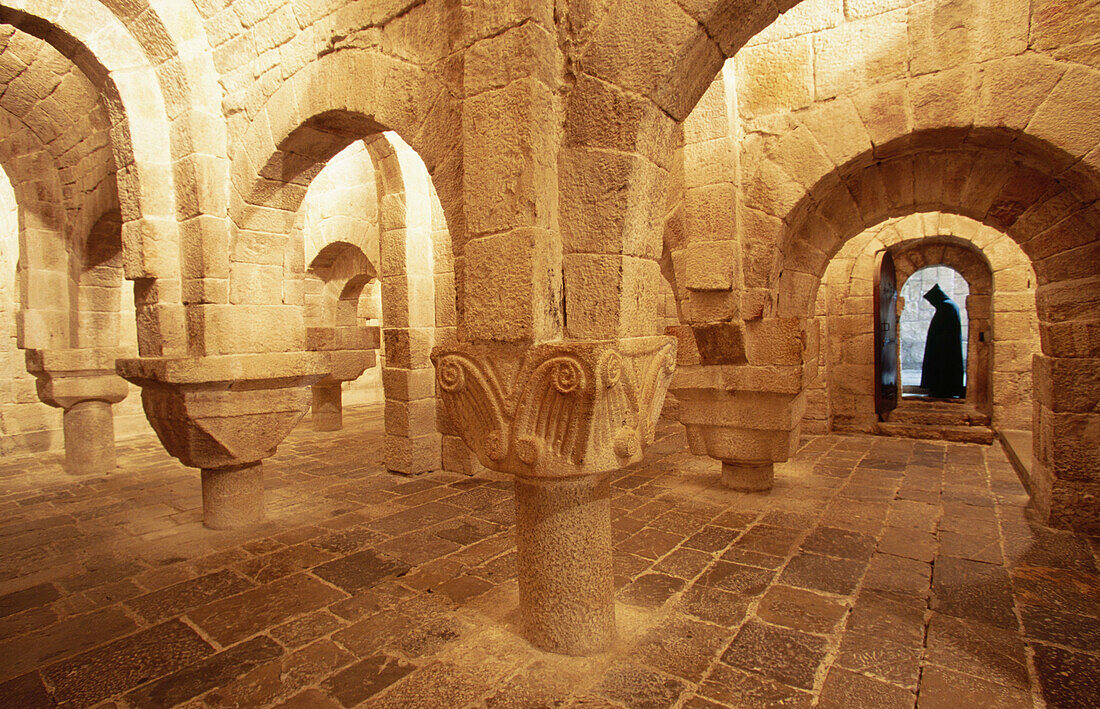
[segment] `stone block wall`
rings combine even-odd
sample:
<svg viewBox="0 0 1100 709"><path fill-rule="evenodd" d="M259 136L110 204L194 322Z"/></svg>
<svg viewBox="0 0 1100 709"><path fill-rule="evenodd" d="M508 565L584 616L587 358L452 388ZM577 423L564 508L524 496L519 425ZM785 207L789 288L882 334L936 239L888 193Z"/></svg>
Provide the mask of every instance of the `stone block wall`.
<svg viewBox="0 0 1100 709"><path fill-rule="evenodd" d="M47 298L65 297L70 292L67 279L60 284L26 273L30 264L19 265L21 241L29 246L28 260L45 248L38 231L29 229L21 236L19 203L9 175L0 169L0 456L63 451L62 410L44 404L38 394L36 379L28 372L23 342L44 344L48 341L33 329L44 320L30 317L31 332L27 332L28 321L23 303L41 308ZM113 330L118 340L109 344L137 352L137 338L133 284L121 282L121 274L116 274L118 282L109 287L91 287L78 290L78 303L85 315L84 320L76 323L76 336L85 340L74 345L92 346L99 330ZM140 388L130 385L128 397L113 406L116 439L152 434L142 406ZM83 195L95 191L96 184L73 188L73 194ZM103 175L83 174L80 180L103 180ZM79 219L71 228L77 231L86 225L86 219ZM25 224L35 222L32 214L23 214ZM74 207L72 211L78 215L83 211Z"/></svg>
<svg viewBox="0 0 1100 709"><path fill-rule="evenodd" d="M987 296L992 289L992 313L975 312L970 315L989 323L987 334L993 356L986 369L990 382L968 381L968 402L984 386L992 385L990 414L995 427L1014 430L1032 430L1032 379L1027 370L1029 355L1040 352L1039 329L1035 300L1035 275L1025 254L1004 234L956 215L918 214L890 221L848 242L830 263L817 296L815 314L822 331L821 376L810 384L805 422L807 431L848 430L871 431L875 421L873 397L873 328L871 294L874 254L884 248L900 249L896 262L900 281L930 265L946 263L966 272L957 276L977 279L978 292ZM946 245L967 244L973 255L964 259ZM977 353L981 343L971 342L967 353ZM926 324L919 332L919 345L923 345ZM974 269L985 272L985 276L969 274ZM968 374L976 371L977 361Z"/></svg>
<svg viewBox="0 0 1100 709"><path fill-rule="evenodd" d="M380 238L378 212L379 192L371 157L362 141L355 141L327 162L311 183L299 211L299 224L305 248L305 263L312 264L316 256L328 245L338 243L349 244L358 248L366 258L369 281L362 290L359 302L360 324L382 326L381 290L379 286ZM379 403L383 401L381 374L385 355L380 349L376 364L368 369L356 380L341 384L345 404ZM305 311L307 320L319 318L323 307L320 301L320 293L311 293L310 282L306 282ZM334 275L343 282L358 275L353 272Z"/></svg>
<svg viewBox="0 0 1100 709"><path fill-rule="evenodd" d="M550 342L624 343L665 330L671 310L658 273L668 276L697 366L723 367L727 389L737 381L739 422L751 414L751 396L781 395L766 435L785 441L835 342L843 357L865 350L866 332L846 336L813 320L821 279L844 244L886 221L917 213L962 215L1007 237L1030 258L1034 271L993 273L1015 316L1001 318L994 370L1025 392L1034 335L1026 289L1035 286L1044 352L1055 358L1099 357L1096 213L1100 98L1092 5L1058 0L764 0L596 4L250 0L66 2L0 5L1 153L24 217L16 340L27 349L80 347L115 318L75 289L85 256L81 241L102 214L117 211L142 356L187 359L183 373L241 371L224 363L280 361L304 379L313 374L303 331L309 304L305 250L293 248L296 230L344 232L371 227L368 172L336 180L320 175L349 146L366 139L375 175L378 254L360 249L375 267L383 322L389 457L410 473L438 465L441 424L453 450L458 431L436 412L431 348L467 342L522 350ZM1053 443L1039 449L1056 477L1067 459ZM306 193L323 188L341 195L311 212ZM841 306L840 318L855 318L865 296L858 292ZM757 464L786 446L777 444L740 462ZM697 394L716 380L710 369L695 378ZM1000 416L1015 416L1020 402L1005 396ZM389 131L402 136L387 147L374 142ZM1007 248L989 236L982 251ZM1087 412L1050 408L1052 416Z"/></svg>

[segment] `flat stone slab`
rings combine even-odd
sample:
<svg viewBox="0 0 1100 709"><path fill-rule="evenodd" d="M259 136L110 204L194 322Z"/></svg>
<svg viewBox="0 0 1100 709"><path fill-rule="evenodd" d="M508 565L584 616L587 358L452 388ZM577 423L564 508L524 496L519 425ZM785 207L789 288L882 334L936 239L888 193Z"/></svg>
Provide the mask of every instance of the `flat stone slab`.
<svg viewBox="0 0 1100 709"><path fill-rule="evenodd" d="M514 511L511 480L435 472L412 478L390 475L382 467L382 407L347 407L347 431L323 433L299 426L264 467L270 520L254 529L216 533L201 527L197 475L174 462L151 438L119 442L120 470L105 479L73 480L50 458L0 459L0 507L19 512L0 524L0 706L173 705L347 709L352 706L539 706L764 707L1025 706L1037 692L1052 706L1086 706L1096 692L1095 649L1100 642L1100 581L1088 539L1030 524L1024 495L999 447L859 436L811 437L789 465L776 467L776 489L763 496L721 489L714 462L689 455L679 426L663 421L648 458L614 476L611 486L619 640L608 654L593 660L538 653L520 634L515 575Z"/></svg>

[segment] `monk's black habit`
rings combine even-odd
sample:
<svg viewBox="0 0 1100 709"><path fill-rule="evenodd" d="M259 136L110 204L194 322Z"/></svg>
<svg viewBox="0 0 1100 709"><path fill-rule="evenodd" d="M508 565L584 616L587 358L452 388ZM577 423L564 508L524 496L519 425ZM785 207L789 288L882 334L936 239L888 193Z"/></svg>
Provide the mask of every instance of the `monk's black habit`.
<svg viewBox="0 0 1100 709"><path fill-rule="evenodd" d="M964 397L965 393L961 335L961 325L958 307L936 284L923 297L937 309L928 330L923 361L921 385L931 396L941 398Z"/></svg>

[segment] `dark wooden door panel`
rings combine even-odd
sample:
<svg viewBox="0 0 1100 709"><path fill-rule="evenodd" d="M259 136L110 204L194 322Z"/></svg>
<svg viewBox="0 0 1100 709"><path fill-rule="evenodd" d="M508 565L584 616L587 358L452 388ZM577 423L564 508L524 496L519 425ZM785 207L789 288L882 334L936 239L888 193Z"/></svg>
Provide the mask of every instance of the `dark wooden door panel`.
<svg viewBox="0 0 1100 709"><path fill-rule="evenodd" d="M876 412L880 420L885 421L890 411L897 407L899 390L899 341L897 307L898 291L894 264L890 251L883 251L877 256L874 280L874 302L875 390L874 395Z"/></svg>

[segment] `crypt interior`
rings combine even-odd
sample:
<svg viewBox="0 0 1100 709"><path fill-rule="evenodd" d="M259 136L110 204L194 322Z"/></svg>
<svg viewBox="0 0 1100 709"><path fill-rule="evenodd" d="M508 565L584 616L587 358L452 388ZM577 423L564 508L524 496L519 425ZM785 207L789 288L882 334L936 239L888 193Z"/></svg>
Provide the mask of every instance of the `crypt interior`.
<svg viewBox="0 0 1100 709"><path fill-rule="evenodd" d="M1100 705L1100 8L1099 0L0 0L0 708L400 708L1083 707ZM946 395L928 384L940 311L924 297L936 285L951 299L960 383Z"/></svg>

